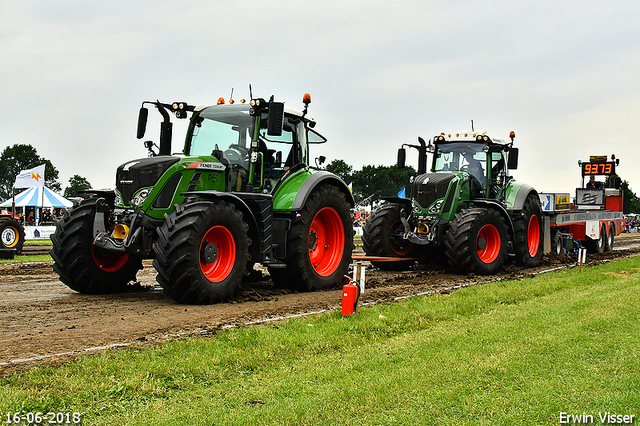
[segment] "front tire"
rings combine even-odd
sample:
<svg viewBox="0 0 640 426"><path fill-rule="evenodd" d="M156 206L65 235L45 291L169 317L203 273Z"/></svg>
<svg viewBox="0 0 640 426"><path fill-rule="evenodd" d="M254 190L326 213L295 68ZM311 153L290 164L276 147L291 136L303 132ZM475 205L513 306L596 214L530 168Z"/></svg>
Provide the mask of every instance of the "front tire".
<svg viewBox="0 0 640 426"><path fill-rule="evenodd" d="M344 193L334 186L328 185L321 185L312 191L301 211L297 213L292 221L287 243L286 269L270 268L269 272L275 284L282 287L293 287L303 291L309 291L334 287L341 282L349 267L353 246L353 232L349 210L350 206Z"/></svg>
<svg viewBox="0 0 640 426"><path fill-rule="evenodd" d="M11 249L15 249L17 254L21 253L25 238L24 228L22 226L16 219L8 219L6 220L0 221L0 247Z"/></svg>
<svg viewBox="0 0 640 426"><path fill-rule="evenodd" d="M114 253L93 245L93 226L98 198L92 198L83 201L71 209L66 211L61 219L56 222L56 230L51 237L52 245L50 253L54 261L53 268L59 275L61 281L74 290L86 294L107 294L127 291L129 283L135 281L138 270L142 269L142 259L138 256L131 254ZM109 227L105 217L105 228Z"/></svg>
<svg viewBox="0 0 640 426"><path fill-rule="evenodd" d="M473 273L484 275L495 274L503 264L507 253L508 230L504 220L497 211L489 209L473 208L458 213L447 231L445 240L446 252L450 265L455 272L464 274Z"/></svg>
<svg viewBox="0 0 640 426"><path fill-rule="evenodd" d="M543 255L542 211L539 199L536 195L530 194L525 201L521 215L514 222L515 238L514 242L515 260L516 265L526 267L524 268L534 267L539 265Z"/></svg>
<svg viewBox="0 0 640 426"><path fill-rule="evenodd" d="M246 273L246 266L249 259L248 249L250 242L248 235L248 225L244 222L242 214L233 204L222 200L197 200L181 206L177 204L174 212L165 216L165 222L158 230L159 237L152 247L157 256L153 263L158 273L157 280L167 295L179 303L198 304L209 304L223 302L233 297L240 287L242 278Z"/></svg>
<svg viewBox="0 0 640 426"><path fill-rule="evenodd" d="M398 204L390 204L377 209L367 220L363 229L363 233L362 240L365 253L370 256L389 257L411 257L416 250L414 244L401 238L404 233L404 226L400 219L400 214L401 206ZM395 270L397 271L409 269L415 262L414 260L398 260L400 261L382 262L371 262L372 265L382 270Z"/></svg>

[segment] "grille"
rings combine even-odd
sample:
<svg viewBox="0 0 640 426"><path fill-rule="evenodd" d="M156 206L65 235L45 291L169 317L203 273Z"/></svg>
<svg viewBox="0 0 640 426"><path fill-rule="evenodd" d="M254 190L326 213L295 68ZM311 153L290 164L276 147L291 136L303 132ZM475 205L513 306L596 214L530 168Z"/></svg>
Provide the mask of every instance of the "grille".
<svg viewBox="0 0 640 426"><path fill-rule="evenodd" d="M428 173L416 177L413 184L414 194L416 194L416 200L423 208L427 208L436 200L444 197L451 181L455 176L450 174Z"/></svg>
<svg viewBox="0 0 640 426"><path fill-rule="evenodd" d="M134 193L141 188L154 186L158 180L162 175L170 166L179 161L179 159L174 157L150 157L129 162L122 165L117 169L116 178L116 187L122 196L122 201L124 206L131 206L131 200Z"/></svg>

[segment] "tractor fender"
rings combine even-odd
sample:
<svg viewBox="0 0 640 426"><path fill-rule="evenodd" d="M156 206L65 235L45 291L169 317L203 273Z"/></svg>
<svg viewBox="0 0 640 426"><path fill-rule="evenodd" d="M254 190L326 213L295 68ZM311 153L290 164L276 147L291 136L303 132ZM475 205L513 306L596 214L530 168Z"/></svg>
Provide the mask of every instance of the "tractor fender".
<svg viewBox="0 0 640 426"><path fill-rule="evenodd" d="M384 201L394 204L396 204L407 207L411 210L412 202L412 200L408 198L396 197L382 197L381 200Z"/></svg>
<svg viewBox="0 0 640 426"><path fill-rule="evenodd" d="M114 202L116 194L115 190L107 189L87 189L79 192L82 194L92 194L89 198L96 197L103 198L107 203L112 210L114 207Z"/></svg>
<svg viewBox="0 0 640 426"><path fill-rule="evenodd" d="M476 199L471 201L474 205L482 207L489 208L495 210L499 213L506 223L511 241L515 240L515 230L513 220L504 205L496 200L490 199Z"/></svg>
<svg viewBox="0 0 640 426"><path fill-rule="evenodd" d="M533 193L538 198L538 192L531 186L524 183L520 183L514 182L508 187L505 201L507 205L507 209L514 211L519 211L523 209L525 201L529 195Z"/></svg>
<svg viewBox="0 0 640 426"><path fill-rule="evenodd" d="M304 207L311 192L321 183L328 183L338 188L341 192L345 194L346 199L352 209L356 205L353 196L346 183L339 177L327 171L318 171L318 172L311 174L304 182L297 193L291 208L292 211L296 211L300 210Z"/></svg>

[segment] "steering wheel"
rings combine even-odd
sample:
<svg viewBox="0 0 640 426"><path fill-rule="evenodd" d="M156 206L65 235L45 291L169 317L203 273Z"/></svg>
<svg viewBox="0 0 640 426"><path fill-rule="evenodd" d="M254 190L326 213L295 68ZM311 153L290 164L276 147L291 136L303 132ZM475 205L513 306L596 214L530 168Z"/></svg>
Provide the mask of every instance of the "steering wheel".
<svg viewBox="0 0 640 426"><path fill-rule="evenodd" d="M245 148L237 144L233 144L228 147L228 149L224 151L224 156L229 162L237 164L242 164L248 161L248 155L249 151Z"/></svg>

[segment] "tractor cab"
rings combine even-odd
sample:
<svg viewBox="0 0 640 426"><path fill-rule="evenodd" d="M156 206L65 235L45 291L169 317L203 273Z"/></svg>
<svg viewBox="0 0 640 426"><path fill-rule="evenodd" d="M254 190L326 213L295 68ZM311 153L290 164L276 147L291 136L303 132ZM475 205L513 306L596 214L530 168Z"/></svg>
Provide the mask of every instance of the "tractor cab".
<svg viewBox="0 0 640 426"><path fill-rule="evenodd" d="M185 156L212 156L227 169L225 189L228 192L259 191L271 194L281 179L290 171L308 164L309 144L326 142L325 138L310 128L316 123L304 113L274 102L257 102L253 100L254 105L234 105L201 107L195 108L185 143L184 152ZM273 125L274 115L278 122Z"/></svg>
<svg viewBox="0 0 640 426"><path fill-rule="evenodd" d="M461 172L467 173L469 177L470 194L472 198L498 198L502 195L504 186L508 179L508 169L515 169L517 165L517 149L512 147L503 140L499 139L492 139L485 135L470 132L451 135L440 135L433 138L434 145L428 145L427 150L434 153L431 173L452 173L457 174ZM509 159L510 152L514 154L510 164Z"/></svg>

